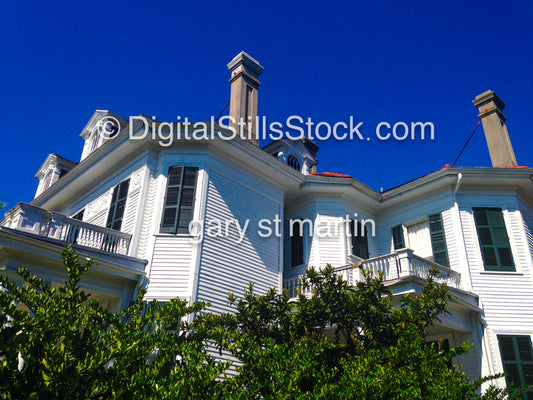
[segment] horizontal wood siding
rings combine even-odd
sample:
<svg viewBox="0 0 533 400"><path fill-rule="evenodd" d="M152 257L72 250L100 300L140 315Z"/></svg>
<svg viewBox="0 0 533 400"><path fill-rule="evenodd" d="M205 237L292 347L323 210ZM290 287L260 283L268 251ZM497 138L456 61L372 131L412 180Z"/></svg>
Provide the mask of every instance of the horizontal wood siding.
<svg viewBox="0 0 533 400"><path fill-rule="evenodd" d="M181 236L169 235L167 236L156 236L155 241L146 296L147 300L155 299L162 300L169 300L176 297L186 299L190 297L190 282L192 271L192 251L193 245L190 238Z"/></svg>
<svg viewBox="0 0 533 400"><path fill-rule="evenodd" d="M474 292L479 294L482 303L487 324L492 329L498 331L504 331L509 329L533 331L533 289L531 277L530 257L528 253L528 247L524 240L523 224L519 211L513 208L504 209L504 215L507 231L513 252L513 258L518 272L489 272L484 270L475 224L472 213L471 207L462 206L460 213L472 283Z"/></svg>
<svg viewBox="0 0 533 400"><path fill-rule="evenodd" d="M211 221L218 220L224 222L235 218L243 226L246 220L250 221L245 238L238 244L238 231L235 225L231 224L228 237L211 237L205 234L203 240L197 294L197 300L211 301L210 311L217 312L233 311L227 303L229 291L240 297L250 281L255 283L255 291L262 294L271 288L279 288L281 281L280 260L282 238L273 236L266 238L260 237L258 233L258 221L263 218L271 220L282 215L281 200L277 203L261 195L260 190L256 191L218 173L211 171L209 177L204 229L205 233Z"/></svg>
<svg viewBox="0 0 533 400"><path fill-rule="evenodd" d="M426 218L432 214L445 212L453 207L453 199L450 193L436 193L434 197L421 199L417 201L412 201L400 208L391 209L384 213L378 216L376 223L376 239L379 255L388 254L394 251L391 228L400 224L406 224ZM448 239L448 229L450 221L448 221L448 227L445 225L446 239Z"/></svg>

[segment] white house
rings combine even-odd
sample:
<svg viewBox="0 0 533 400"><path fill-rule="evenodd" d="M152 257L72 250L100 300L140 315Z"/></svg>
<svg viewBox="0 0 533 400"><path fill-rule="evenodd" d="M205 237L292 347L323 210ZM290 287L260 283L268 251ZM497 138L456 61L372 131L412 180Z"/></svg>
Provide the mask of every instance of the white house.
<svg viewBox="0 0 533 400"><path fill-rule="evenodd" d="M493 162L492 168L445 168L381 193L346 175L316 172L318 146L308 139L275 141L260 149L255 137L260 64L244 52L230 61L231 93L230 117L252 122L244 128L245 140L238 136L228 141L232 131L215 122L189 124L160 122L143 115L127 120L108 111L96 110L79 137L85 140L80 162L70 161L51 153L35 176L40 180L35 198L30 204L21 203L7 213L0 223L0 269L14 278L17 266L24 265L57 284L65 278L59 252L70 241L82 256L95 258L98 263L83 280L83 286L113 311L127 306L140 287L147 287L147 299L167 300L177 297L194 302L208 299L214 312L231 311L227 303L227 292L241 293L251 280L259 294L272 287L294 290L305 267L332 264L350 283L360 278L358 266L381 272L395 294L416 293L432 267L438 268L453 297L449 304L450 315L433 327L432 337L446 339L451 346L470 340L475 348L457 361L472 378L506 371L515 382L533 384L533 263L533 168L517 167L502 113L505 104L492 90L475 98Z"/></svg>

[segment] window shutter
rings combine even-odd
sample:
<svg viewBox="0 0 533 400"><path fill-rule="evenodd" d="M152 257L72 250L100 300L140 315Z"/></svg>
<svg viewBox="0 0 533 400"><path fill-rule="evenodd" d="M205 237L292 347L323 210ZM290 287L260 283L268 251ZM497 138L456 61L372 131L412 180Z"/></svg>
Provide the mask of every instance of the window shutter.
<svg viewBox="0 0 533 400"><path fill-rule="evenodd" d="M429 215L429 221L430 231L434 262L444 266L449 267L449 262L446 243L445 238L445 234L442 221L442 217L440 213L439 214Z"/></svg>
<svg viewBox="0 0 533 400"><path fill-rule="evenodd" d="M394 250L397 250L405 248L405 244L403 232L403 227L402 225L398 225L392 228L393 243L394 245Z"/></svg>
<svg viewBox="0 0 533 400"><path fill-rule="evenodd" d="M116 185L113 191L112 198L107 220L106 227L112 229L117 230L121 230L122 221L124 213L128 192L129 186L129 179L128 179Z"/></svg>
<svg viewBox="0 0 533 400"><path fill-rule="evenodd" d="M502 210L498 208L473 208L473 212L477 230L480 247L485 268L485 270L506 271L515 271L515 268L511 249L503 216Z"/></svg>
<svg viewBox="0 0 533 400"><path fill-rule="evenodd" d="M175 166L169 168L166 193L160 232L165 233L170 233L189 234L189 224L193 218L195 191L197 178L198 168L192 167Z"/></svg>

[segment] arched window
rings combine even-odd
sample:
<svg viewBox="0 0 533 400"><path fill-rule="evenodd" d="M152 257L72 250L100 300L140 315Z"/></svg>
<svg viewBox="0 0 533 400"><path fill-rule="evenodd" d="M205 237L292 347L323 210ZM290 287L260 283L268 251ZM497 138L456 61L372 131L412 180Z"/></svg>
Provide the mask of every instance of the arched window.
<svg viewBox="0 0 533 400"><path fill-rule="evenodd" d="M299 160L292 154L288 156L287 160L287 164L291 167L299 171L301 170L301 168Z"/></svg>

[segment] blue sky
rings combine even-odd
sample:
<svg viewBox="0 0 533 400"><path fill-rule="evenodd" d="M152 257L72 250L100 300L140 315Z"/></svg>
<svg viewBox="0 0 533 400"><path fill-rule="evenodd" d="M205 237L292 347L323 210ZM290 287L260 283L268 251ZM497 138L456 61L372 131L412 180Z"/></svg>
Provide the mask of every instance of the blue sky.
<svg viewBox="0 0 533 400"><path fill-rule="evenodd" d="M156 116L158 120L176 121L178 115L199 122L219 113L230 95L226 64L243 49L264 65L259 92L259 114L283 122L290 114L327 122L347 121L350 116L363 123L362 133L373 141L320 141L318 170L349 174L376 190L387 189L452 164L477 122L477 111L471 102L476 95L492 88L506 102L507 125L519 165L532 166L531 100L526 97L533 92L533 36L531 32L532 2L391 2L277 2L242 1L175 4L170 2L96 2L73 4L19 1L3 3L0 32L2 54L0 104L3 166L0 170L0 200L10 203L7 208L32 200L37 184L34 174L50 152L79 162L83 143L78 135L96 109L107 109L125 117L142 113ZM432 122L435 126L435 141L375 141L374 127L380 122ZM491 166L482 128L478 130L457 165L465 166Z"/></svg>

